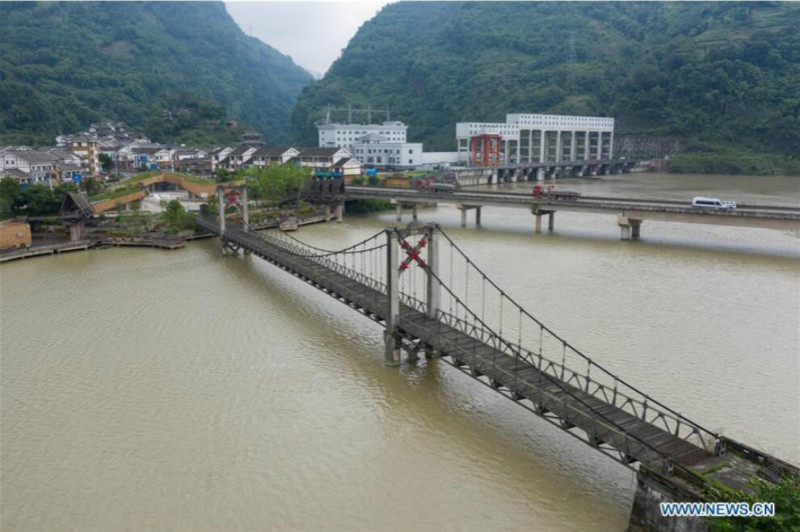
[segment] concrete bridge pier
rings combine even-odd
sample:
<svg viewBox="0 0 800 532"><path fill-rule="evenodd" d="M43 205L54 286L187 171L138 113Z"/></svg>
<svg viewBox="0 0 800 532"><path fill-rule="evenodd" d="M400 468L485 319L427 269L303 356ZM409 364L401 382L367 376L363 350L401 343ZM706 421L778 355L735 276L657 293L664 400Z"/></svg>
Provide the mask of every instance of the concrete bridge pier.
<svg viewBox="0 0 800 532"><path fill-rule="evenodd" d="M387 316L385 322L386 328L384 334L385 349L384 354L384 364L388 366L396 366L400 364L401 358L400 350L402 345L401 339L398 333L399 312L400 308L399 301L399 242L397 233L393 230L387 230L387 259L386 270L388 306Z"/></svg>
<svg viewBox="0 0 800 532"><path fill-rule="evenodd" d="M86 237L86 228L85 221L82 220L77 222L69 227L70 237L70 241L74 242L77 241L84 240Z"/></svg>
<svg viewBox="0 0 800 532"><path fill-rule="evenodd" d="M675 487L674 483L670 483L663 481L660 475L641 466L637 474L637 487L629 521L627 532L709 532L708 522L702 518L674 517L663 517L660 512L660 502L676 502L697 501L696 495L687 491L685 492Z"/></svg>
<svg viewBox="0 0 800 532"><path fill-rule="evenodd" d="M329 222L332 217L331 205L325 205L324 208L324 218L325 222Z"/></svg>
<svg viewBox="0 0 800 532"><path fill-rule="evenodd" d="M413 221L417 221L418 219L418 206L415 202L412 206L412 219Z"/></svg>
<svg viewBox="0 0 800 532"><path fill-rule="evenodd" d="M335 210L335 214L337 222L340 223L343 221L344 207L344 203L341 203L336 206Z"/></svg>
<svg viewBox="0 0 800 532"><path fill-rule="evenodd" d="M399 222L403 221L402 220L402 205L399 203L397 203L396 208L396 220Z"/></svg>
<svg viewBox="0 0 800 532"><path fill-rule="evenodd" d="M548 215L548 231L553 233L554 229L554 217L555 211L540 211L535 214L535 234L541 234L542 218L544 215Z"/></svg>
<svg viewBox="0 0 800 532"><path fill-rule="evenodd" d="M461 227L466 227L467 221L467 211L471 209L476 209L476 225L480 225L481 221L481 206L467 205L461 203L457 203L455 207L461 211Z"/></svg>
<svg viewBox="0 0 800 532"><path fill-rule="evenodd" d="M545 177L545 172L544 168L540 167L535 170L536 174L535 174L537 182L538 181L543 181Z"/></svg>
<svg viewBox="0 0 800 532"><path fill-rule="evenodd" d="M243 220L243 232L249 232L250 228L249 210L248 203L247 187L245 185L242 189L242 193L241 200L242 204Z"/></svg>
<svg viewBox="0 0 800 532"><path fill-rule="evenodd" d="M640 235L640 227L643 220L631 219L623 215L619 215L617 218L617 222L621 230L621 240L625 241L633 239L639 239Z"/></svg>
<svg viewBox="0 0 800 532"><path fill-rule="evenodd" d="M219 216L219 220L220 234L224 235L226 227L225 226L225 216L224 193L220 187L217 191L218 201Z"/></svg>

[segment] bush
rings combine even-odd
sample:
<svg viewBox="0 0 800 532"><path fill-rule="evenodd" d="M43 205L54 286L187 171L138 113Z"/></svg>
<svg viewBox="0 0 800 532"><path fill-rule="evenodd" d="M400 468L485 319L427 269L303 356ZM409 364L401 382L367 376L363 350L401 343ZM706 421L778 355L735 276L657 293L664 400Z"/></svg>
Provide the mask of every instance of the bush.
<svg viewBox="0 0 800 532"><path fill-rule="evenodd" d="M771 518L767 517L736 517L708 518L710 532L739 532L796 531L800 530L800 478L786 477L777 485L769 483L760 479L753 481L753 492L749 493L726 490L711 494L711 499L723 502L747 502L752 506L756 502L773 502L775 506L775 516Z"/></svg>

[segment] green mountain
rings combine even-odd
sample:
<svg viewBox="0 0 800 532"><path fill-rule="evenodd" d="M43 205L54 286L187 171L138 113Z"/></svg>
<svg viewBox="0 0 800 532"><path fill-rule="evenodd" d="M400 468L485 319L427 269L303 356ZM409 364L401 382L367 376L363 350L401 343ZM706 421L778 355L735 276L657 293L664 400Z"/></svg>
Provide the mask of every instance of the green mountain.
<svg viewBox="0 0 800 532"><path fill-rule="evenodd" d="M213 137L217 123L231 118L241 120L264 134L269 142L283 142L289 139L290 115L295 99L312 77L287 56L243 33L219 2L70 2L16 3L0 2L0 102L0 143L51 144L57 134L78 131L101 119L121 120L136 128L155 125L158 131L147 132L162 141L174 140L169 133L177 128L153 118L184 115L200 106L203 110L192 119L200 125L200 138ZM192 103L187 107L175 101L178 95Z"/></svg>
<svg viewBox="0 0 800 532"><path fill-rule="evenodd" d="M800 153L800 4L782 3L477 2L402 2L386 6L376 17L364 24L323 79L304 88L291 117L295 137L305 144L316 140L314 123L323 117L325 106L391 107L392 117L409 123L409 139L424 142L426 151L455 150L454 124L459 121L505 121L505 113L520 112L615 116L618 135L635 134L678 140L686 154L682 162L690 166L692 153L718 159L752 157L770 154L783 163ZM721 170L697 160L701 170Z"/></svg>

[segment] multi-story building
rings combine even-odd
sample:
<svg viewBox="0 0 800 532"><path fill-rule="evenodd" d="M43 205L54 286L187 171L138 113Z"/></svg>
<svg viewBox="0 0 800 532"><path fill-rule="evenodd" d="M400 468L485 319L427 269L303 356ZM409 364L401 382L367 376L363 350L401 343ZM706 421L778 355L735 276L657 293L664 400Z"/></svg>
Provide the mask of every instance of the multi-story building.
<svg viewBox="0 0 800 532"><path fill-rule="evenodd" d="M81 134L72 138L70 142L69 149L83 160L91 175L97 174L100 168L99 161L98 141L86 135Z"/></svg>
<svg viewBox="0 0 800 532"><path fill-rule="evenodd" d="M330 124L318 125L319 147L324 148L345 148L363 165L372 166L402 168L412 168L423 164L423 144L407 142L407 127L403 122L395 121L386 121L381 124Z"/></svg>
<svg viewBox="0 0 800 532"><path fill-rule="evenodd" d="M458 152L466 156L472 166L494 166L504 164L523 164L527 163L596 160L607 160L613 157L614 118L531 114L506 114L506 123L460 122L456 124L456 135Z"/></svg>
<svg viewBox="0 0 800 532"><path fill-rule="evenodd" d="M386 137L388 142L406 143L406 132L408 127L403 122L395 121L385 121L381 124L325 124L317 125L319 138L318 146L322 148L338 147L347 149L352 153L355 145L360 138L373 133Z"/></svg>
<svg viewBox="0 0 800 532"><path fill-rule="evenodd" d="M22 184L48 183L55 175L56 165L61 160L56 156L45 151L27 149L23 150L0 150L0 172L16 179Z"/></svg>
<svg viewBox="0 0 800 532"><path fill-rule="evenodd" d="M412 167L422 164L422 157L423 145L419 143L393 142L388 137L375 133L370 133L358 139L353 148L352 152L357 160L366 165L371 166Z"/></svg>

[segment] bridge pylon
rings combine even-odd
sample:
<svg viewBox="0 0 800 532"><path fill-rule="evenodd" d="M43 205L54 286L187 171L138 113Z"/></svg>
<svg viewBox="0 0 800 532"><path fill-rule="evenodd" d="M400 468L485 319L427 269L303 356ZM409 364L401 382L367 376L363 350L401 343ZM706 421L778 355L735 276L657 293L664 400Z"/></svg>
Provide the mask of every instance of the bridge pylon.
<svg viewBox="0 0 800 532"><path fill-rule="evenodd" d="M411 223L405 228L386 228L387 242L386 250L387 310L386 329L384 335L384 364L394 366L401 364L401 351L406 351L408 361L417 359L419 350L424 349L427 358L434 358L439 354L428 345L403 337L398 327L401 298L400 280L404 275L410 284L415 283L415 279L407 279L411 274L410 268L419 267L425 275L424 313L433 319L437 319L441 298L441 282L438 275L439 267L437 226L433 224L422 226ZM412 236L420 236L414 245L406 239ZM422 256L422 248L427 248L424 260ZM405 254L404 260L400 261L401 249Z"/></svg>

